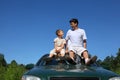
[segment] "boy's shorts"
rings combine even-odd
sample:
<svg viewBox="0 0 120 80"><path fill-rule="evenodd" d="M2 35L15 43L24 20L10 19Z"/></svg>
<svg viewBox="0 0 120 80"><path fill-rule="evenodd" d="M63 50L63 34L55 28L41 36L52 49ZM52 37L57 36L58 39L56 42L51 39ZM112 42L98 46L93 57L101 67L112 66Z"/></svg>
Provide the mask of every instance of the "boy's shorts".
<svg viewBox="0 0 120 80"><path fill-rule="evenodd" d="M86 48L78 46L69 46L68 48L69 52L72 51L82 57L82 53L87 50Z"/></svg>
<svg viewBox="0 0 120 80"><path fill-rule="evenodd" d="M56 51L54 50L56 49L54 49L50 51L50 55L51 54L57 55ZM61 55L65 55L65 49L62 49L60 52ZM59 46L58 49L60 48Z"/></svg>

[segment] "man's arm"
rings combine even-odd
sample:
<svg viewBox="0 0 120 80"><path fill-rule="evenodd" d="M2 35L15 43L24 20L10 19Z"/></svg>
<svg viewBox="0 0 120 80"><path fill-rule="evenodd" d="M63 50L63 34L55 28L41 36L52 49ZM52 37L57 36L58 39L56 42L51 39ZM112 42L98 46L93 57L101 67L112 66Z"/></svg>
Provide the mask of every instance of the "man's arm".
<svg viewBox="0 0 120 80"><path fill-rule="evenodd" d="M83 40L83 44L84 48L87 48L87 41L85 40Z"/></svg>
<svg viewBox="0 0 120 80"><path fill-rule="evenodd" d="M65 49L65 53L68 53L68 40L66 40Z"/></svg>
<svg viewBox="0 0 120 80"><path fill-rule="evenodd" d="M65 41L66 39L65 49L65 53L68 53L68 40L70 39L69 34L70 30L69 30L66 35Z"/></svg>

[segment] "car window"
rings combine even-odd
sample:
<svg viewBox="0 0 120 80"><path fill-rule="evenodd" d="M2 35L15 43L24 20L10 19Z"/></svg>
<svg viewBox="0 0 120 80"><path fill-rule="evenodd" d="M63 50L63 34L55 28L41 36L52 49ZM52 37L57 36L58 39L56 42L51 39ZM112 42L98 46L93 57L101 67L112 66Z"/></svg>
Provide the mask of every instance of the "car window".
<svg viewBox="0 0 120 80"><path fill-rule="evenodd" d="M37 63L37 66L41 66L54 65L66 64L68 63L64 60L60 60L55 59L48 61L46 61L42 60L41 62Z"/></svg>

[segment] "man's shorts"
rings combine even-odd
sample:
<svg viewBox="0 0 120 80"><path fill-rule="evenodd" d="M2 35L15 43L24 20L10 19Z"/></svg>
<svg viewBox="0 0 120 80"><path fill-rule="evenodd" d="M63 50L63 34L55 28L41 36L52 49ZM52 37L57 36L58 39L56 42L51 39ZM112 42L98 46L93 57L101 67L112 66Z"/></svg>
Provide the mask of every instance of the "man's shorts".
<svg viewBox="0 0 120 80"><path fill-rule="evenodd" d="M82 57L82 53L87 50L86 48L78 46L69 46L68 48L69 52L72 51Z"/></svg>

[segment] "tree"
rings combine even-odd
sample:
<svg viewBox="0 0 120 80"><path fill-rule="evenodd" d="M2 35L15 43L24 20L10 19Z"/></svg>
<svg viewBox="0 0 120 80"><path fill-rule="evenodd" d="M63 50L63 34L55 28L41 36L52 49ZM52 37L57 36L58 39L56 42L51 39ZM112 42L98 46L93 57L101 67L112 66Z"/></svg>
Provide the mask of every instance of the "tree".
<svg viewBox="0 0 120 80"><path fill-rule="evenodd" d="M5 77L4 77L6 70L6 68L2 66L0 66L0 80L5 80Z"/></svg>
<svg viewBox="0 0 120 80"><path fill-rule="evenodd" d="M120 49L119 47L117 54L117 57L116 55L114 62L113 60L114 70L115 72L120 74Z"/></svg>
<svg viewBox="0 0 120 80"><path fill-rule="evenodd" d="M6 59L5 61L4 55L0 53L0 80L21 80L21 78L23 74L26 70L24 65L23 64L19 65L17 63L15 60L12 60L10 64L7 64Z"/></svg>
<svg viewBox="0 0 120 80"><path fill-rule="evenodd" d="M116 66L119 66L120 68L120 49L119 47L117 54L116 59L115 57Z"/></svg>
<svg viewBox="0 0 120 80"><path fill-rule="evenodd" d="M18 65L16 61L14 60L10 62L12 63L10 65L9 63L7 70L5 74L5 80L20 80L24 72L26 71L24 66L22 66Z"/></svg>
<svg viewBox="0 0 120 80"><path fill-rule="evenodd" d="M4 55L0 53L0 66L2 66L6 67L7 65L7 63L5 59L4 60Z"/></svg>
<svg viewBox="0 0 120 80"><path fill-rule="evenodd" d="M98 61L100 64L101 62L101 65L105 68L113 71L119 74L120 74L120 48L119 48L117 53L116 56L117 57L111 56L107 56L102 62Z"/></svg>
<svg viewBox="0 0 120 80"><path fill-rule="evenodd" d="M28 64L24 67L28 70L29 70L33 68L34 66L34 64Z"/></svg>
<svg viewBox="0 0 120 80"><path fill-rule="evenodd" d="M98 59L97 62L97 63L101 65L102 64L102 60Z"/></svg>
<svg viewBox="0 0 120 80"><path fill-rule="evenodd" d="M6 70L7 66L6 68L7 64L5 58L4 60L4 55L0 53L0 79L3 80L4 80L4 75L6 71Z"/></svg>

